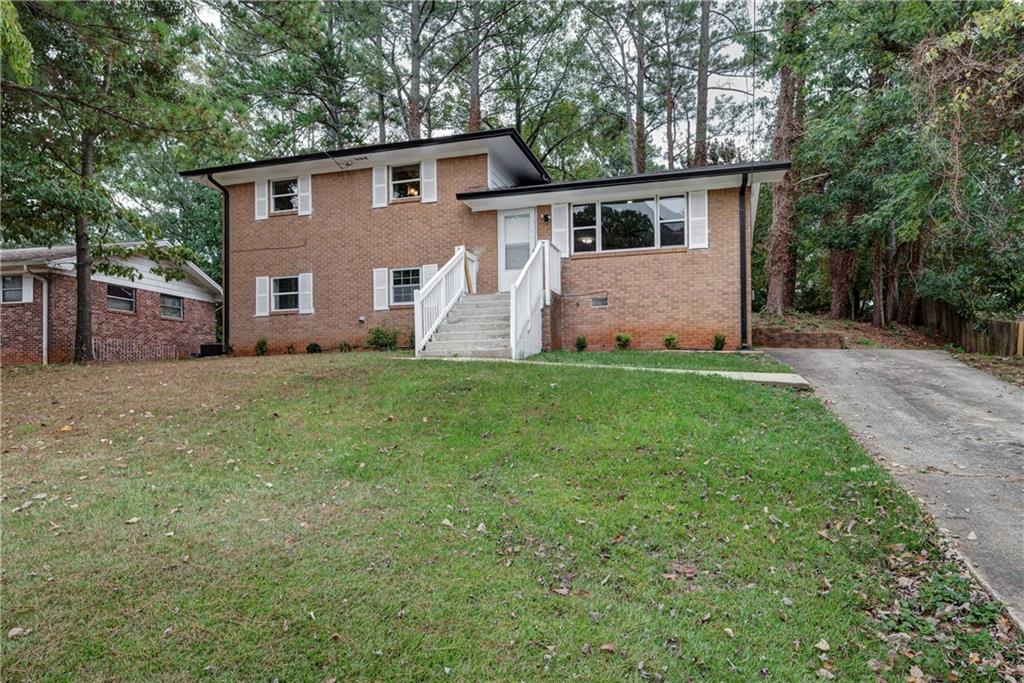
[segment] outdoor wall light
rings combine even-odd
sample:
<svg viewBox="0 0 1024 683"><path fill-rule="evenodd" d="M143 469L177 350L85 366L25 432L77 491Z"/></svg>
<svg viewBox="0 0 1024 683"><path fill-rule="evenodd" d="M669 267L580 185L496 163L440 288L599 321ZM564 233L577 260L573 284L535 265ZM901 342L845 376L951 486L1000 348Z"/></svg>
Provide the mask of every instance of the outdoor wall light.
<svg viewBox="0 0 1024 683"><path fill-rule="evenodd" d="M365 324L366 320L364 316L359 316L358 321L359 324L361 325Z"/></svg>
<svg viewBox="0 0 1024 683"><path fill-rule="evenodd" d="M550 221L550 215L546 213L541 215L544 222L545 223L549 223Z"/></svg>

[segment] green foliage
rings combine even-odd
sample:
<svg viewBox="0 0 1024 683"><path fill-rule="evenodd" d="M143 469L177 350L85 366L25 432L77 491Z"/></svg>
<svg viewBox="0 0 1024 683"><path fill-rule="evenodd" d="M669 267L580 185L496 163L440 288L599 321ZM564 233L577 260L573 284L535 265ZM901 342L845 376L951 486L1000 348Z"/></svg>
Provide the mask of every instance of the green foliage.
<svg viewBox="0 0 1024 683"><path fill-rule="evenodd" d="M346 341L342 341L339 345L338 352L347 353L353 351L353 345Z"/></svg>
<svg viewBox="0 0 1024 683"><path fill-rule="evenodd" d="M575 348L577 352L584 352L588 345L587 338L583 335L578 335L575 341Z"/></svg>
<svg viewBox="0 0 1024 683"><path fill-rule="evenodd" d="M724 349L727 340L725 335L721 333L715 333L713 341L713 349L717 351Z"/></svg>
<svg viewBox="0 0 1024 683"><path fill-rule="evenodd" d="M306 346L306 350L307 354L320 353L322 352L322 348L319 344L315 342L311 342Z"/></svg>
<svg viewBox="0 0 1024 683"><path fill-rule="evenodd" d="M255 355L260 356L265 356L268 350L268 340L264 337L259 337L255 343L254 347L254 351Z"/></svg>
<svg viewBox="0 0 1024 683"><path fill-rule="evenodd" d="M620 350L626 350L630 348L632 337L629 333L624 332L620 332L616 334L614 339L616 348Z"/></svg>
<svg viewBox="0 0 1024 683"><path fill-rule="evenodd" d="M399 331L394 328L386 326L378 326L371 329L367 337L366 344L370 348L379 351L392 351L397 349L398 345Z"/></svg>
<svg viewBox="0 0 1024 683"><path fill-rule="evenodd" d="M32 82L31 64L33 55L33 48L22 32L18 18L18 12L12 0L0 0L0 58L5 66L14 77L18 85L27 86Z"/></svg>
<svg viewBox="0 0 1024 683"><path fill-rule="evenodd" d="M678 336L674 334L668 334L663 339L663 344L666 349L673 350L679 348L679 343Z"/></svg>

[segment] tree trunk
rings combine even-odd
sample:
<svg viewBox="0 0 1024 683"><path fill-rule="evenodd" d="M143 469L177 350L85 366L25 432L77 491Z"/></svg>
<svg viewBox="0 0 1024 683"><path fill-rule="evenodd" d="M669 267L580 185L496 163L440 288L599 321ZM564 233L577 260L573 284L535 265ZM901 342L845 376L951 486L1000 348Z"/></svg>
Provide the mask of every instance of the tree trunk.
<svg viewBox="0 0 1024 683"><path fill-rule="evenodd" d="M76 325L73 357L74 363L83 363L93 358L91 312L92 261L88 219L84 211L80 208L75 215L76 275ZM86 130L82 136L82 160L81 173L84 183L91 183L94 175L94 151L96 135Z"/></svg>
<svg viewBox="0 0 1024 683"><path fill-rule="evenodd" d="M885 327L886 319L884 281L885 244L883 235L875 238L872 257L872 325L877 328Z"/></svg>
<svg viewBox="0 0 1024 683"><path fill-rule="evenodd" d="M839 319L852 317L853 309L851 298L851 284L857 258L856 252L852 250L830 249L828 256L828 274L831 291L830 317Z"/></svg>
<svg viewBox="0 0 1024 683"><path fill-rule="evenodd" d="M666 151L668 170L675 170L675 112L674 81L673 42L669 20L664 20L665 34L665 55L666 69L665 80L666 98L665 102L666 112Z"/></svg>
<svg viewBox="0 0 1024 683"><path fill-rule="evenodd" d="M708 88L710 45L709 27L710 19L711 0L701 0L700 31L697 82L697 105L695 141L693 159L693 166L702 166L707 165L707 128L708 106Z"/></svg>
<svg viewBox="0 0 1024 683"><path fill-rule="evenodd" d="M469 104L467 132L479 132L481 127L480 76L481 54L481 43L480 39L481 33L481 4L477 2L471 4L472 18L472 27L470 33L470 39L473 45L471 54L469 70Z"/></svg>
<svg viewBox="0 0 1024 683"><path fill-rule="evenodd" d="M421 51L421 9L420 0L410 0L410 75L409 90L407 98L407 132L410 139L416 140L421 138L422 120L421 67L422 56Z"/></svg>
<svg viewBox="0 0 1024 683"><path fill-rule="evenodd" d="M636 109L635 122L636 129L634 143L635 147L634 156L634 173L646 173L646 147L647 137L645 111L646 55L644 13L643 0L636 0L635 19L636 23L635 34L636 58L636 81L635 104Z"/></svg>

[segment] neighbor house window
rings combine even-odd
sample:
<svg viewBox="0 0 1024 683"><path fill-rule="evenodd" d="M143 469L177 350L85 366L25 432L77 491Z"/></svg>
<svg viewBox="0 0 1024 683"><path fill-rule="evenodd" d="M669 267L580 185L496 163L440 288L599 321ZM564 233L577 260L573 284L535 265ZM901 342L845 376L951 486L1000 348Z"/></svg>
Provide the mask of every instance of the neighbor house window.
<svg viewBox="0 0 1024 683"><path fill-rule="evenodd" d="M287 277L278 277L272 279L272 311L276 312L287 311L297 311L299 308L299 280L298 276L291 276Z"/></svg>
<svg viewBox="0 0 1024 683"><path fill-rule="evenodd" d="M686 221L686 196L677 196L675 197L663 197L659 200L660 246L678 246L685 245Z"/></svg>
<svg viewBox="0 0 1024 683"><path fill-rule="evenodd" d="M420 163L390 167L391 179L391 199L415 198L420 196Z"/></svg>
<svg viewBox="0 0 1024 683"><path fill-rule="evenodd" d="M647 248L655 246L655 200L651 198L618 202L601 202L601 249L605 251L609 250Z"/></svg>
<svg viewBox="0 0 1024 683"><path fill-rule="evenodd" d="M597 252L680 246L686 246L687 196L681 195L577 204L572 206L572 250L574 254Z"/></svg>
<svg viewBox="0 0 1024 683"><path fill-rule="evenodd" d="M179 320L183 319L183 299L177 296L162 294L160 296L160 315L164 318Z"/></svg>
<svg viewBox="0 0 1024 683"><path fill-rule="evenodd" d="M271 181L271 208L272 212L289 212L298 210L298 178L279 180Z"/></svg>
<svg viewBox="0 0 1024 683"><path fill-rule="evenodd" d="M585 204L573 205L572 210L573 238L573 249L574 253L597 251L597 221L596 204Z"/></svg>
<svg viewBox="0 0 1024 683"><path fill-rule="evenodd" d="M23 279L22 275L16 275L12 276L2 276L2 303L21 303L23 300Z"/></svg>
<svg viewBox="0 0 1024 683"><path fill-rule="evenodd" d="M421 276L421 268L404 268L391 270L391 301L392 305L401 304L409 304L414 303L414 292L420 288Z"/></svg>
<svg viewBox="0 0 1024 683"><path fill-rule="evenodd" d="M134 312L135 308L135 289L117 285L107 284L107 306L108 310Z"/></svg>

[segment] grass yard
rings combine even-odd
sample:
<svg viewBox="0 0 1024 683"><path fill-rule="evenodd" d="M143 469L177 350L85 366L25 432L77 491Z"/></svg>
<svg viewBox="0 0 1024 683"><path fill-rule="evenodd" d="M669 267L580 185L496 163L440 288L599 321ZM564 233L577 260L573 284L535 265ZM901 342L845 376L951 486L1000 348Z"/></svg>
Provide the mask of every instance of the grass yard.
<svg viewBox="0 0 1024 683"><path fill-rule="evenodd" d="M791 372L790 368L760 352L742 353L716 352L664 351L647 351L621 350L597 352L576 352L561 350L543 352L531 357L530 360L563 363L582 363L608 365L628 365L644 367L757 372Z"/></svg>
<svg viewBox="0 0 1024 683"><path fill-rule="evenodd" d="M1021 674L1022 646L999 609L942 550L918 508L811 395L717 378L497 363L424 363L372 354L322 354L152 364L3 371L3 664L5 680L567 680L812 680L993 680Z"/></svg>

